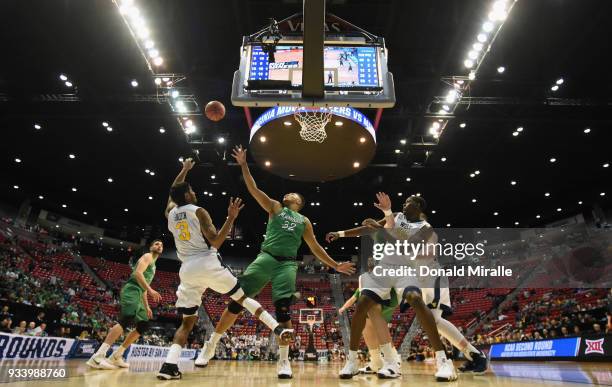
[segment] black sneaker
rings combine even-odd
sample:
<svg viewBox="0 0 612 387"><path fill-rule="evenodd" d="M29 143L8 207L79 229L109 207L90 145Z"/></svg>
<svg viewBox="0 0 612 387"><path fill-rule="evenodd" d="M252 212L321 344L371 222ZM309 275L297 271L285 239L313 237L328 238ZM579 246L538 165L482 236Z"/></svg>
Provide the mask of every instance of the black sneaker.
<svg viewBox="0 0 612 387"><path fill-rule="evenodd" d="M176 364L164 363L161 368L157 375L158 379L162 380L181 379L182 375L182 374L179 370L177 365Z"/></svg>
<svg viewBox="0 0 612 387"><path fill-rule="evenodd" d="M471 373L481 375L485 373L488 368L488 360L486 356L481 352L477 353L471 353L472 359L471 361L466 361L462 366L457 369L463 373Z"/></svg>

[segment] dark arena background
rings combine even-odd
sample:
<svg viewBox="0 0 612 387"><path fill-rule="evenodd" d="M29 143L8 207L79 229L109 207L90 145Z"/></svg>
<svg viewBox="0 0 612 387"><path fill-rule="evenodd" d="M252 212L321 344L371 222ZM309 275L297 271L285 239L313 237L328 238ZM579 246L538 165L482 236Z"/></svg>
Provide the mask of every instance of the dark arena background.
<svg viewBox="0 0 612 387"><path fill-rule="evenodd" d="M115 386L147 385L348 386L452 385L484 386L612 385L612 154L611 1L599 0L6 0L0 2L0 134L0 382L10 385ZM452 250L405 260L409 266L428 259L446 270L425 287L426 273L378 279L374 287L365 280L409 255L392 253L373 261L377 246L434 238ZM238 302L245 308L224 333L220 327ZM179 190L186 173L194 195ZM245 202L242 211L229 200L238 196ZM252 289L253 271L265 280ZM294 333L277 334L291 325Z"/></svg>

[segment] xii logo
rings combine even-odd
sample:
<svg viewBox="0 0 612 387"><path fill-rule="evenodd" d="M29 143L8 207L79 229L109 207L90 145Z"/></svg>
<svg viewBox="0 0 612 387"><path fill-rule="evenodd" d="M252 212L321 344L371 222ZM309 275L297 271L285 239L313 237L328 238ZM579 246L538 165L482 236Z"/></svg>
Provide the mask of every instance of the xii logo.
<svg viewBox="0 0 612 387"><path fill-rule="evenodd" d="M602 339L594 340L590 340L586 339L585 341L586 347L585 351L585 355L593 353L604 354L604 350L603 346L605 338L600 338Z"/></svg>

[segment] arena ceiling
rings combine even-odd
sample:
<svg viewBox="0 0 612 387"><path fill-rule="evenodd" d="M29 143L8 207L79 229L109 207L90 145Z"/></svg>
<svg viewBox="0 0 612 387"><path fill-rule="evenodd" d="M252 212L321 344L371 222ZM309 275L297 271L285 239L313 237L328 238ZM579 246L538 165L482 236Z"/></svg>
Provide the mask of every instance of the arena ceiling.
<svg viewBox="0 0 612 387"><path fill-rule="evenodd" d="M419 193L428 200L431 224L441 227L535 227L584 212L588 218L594 205L610 208L612 141L610 57L607 49L612 31L610 2L597 0L519 0L478 73L469 94L471 104L460 105L435 147L414 144L432 142L428 134L430 102L446 89L441 77L467 74L463 61L493 2L488 0L375 0L330 1L327 10L387 40L398 100L396 107L384 112L378 133L378 149L371 166L353 177L322 184L290 182L253 167L259 186L276 198L289 191L303 192L309 203L303 212L315 223L319 239L328 231L349 227L365 218L379 216L371 204L376 190L391 193L397 208L408 195ZM178 157L190 154L190 148L168 105L156 102L154 81L115 5L109 0L35 0L26 2L11 0L3 2L4 21L0 27L3 56L0 66L0 117L2 169L0 199L16 207L28 199L34 206L107 228L110 235L138 240L147 224L153 227L146 235L155 236L165 231L163 212L169 186L179 169ZM201 106L210 100L222 100L229 113L218 125L203 119L198 124L209 143L201 149L202 164L188 177L219 226L223 219L229 195L247 197L247 207L237 222L245 231L245 241L234 248L256 250L265 229L266 215L246 193L238 168L228 164L231 146L248 143L248 129L243 110L230 105L232 75L238 66L241 37L266 26L269 17L280 19L300 11L301 1L264 0L188 1L137 0L163 55L165 71L186 73L188 84ZM334 247L336 253L352 250L357 243L349 242ZM560 77L565 81L555 93L550 89ZM59 74L65 74L73 86L67 87ZM299 155L306 162L317 155ZM218 136L227 140L219 145Z"/></svg>

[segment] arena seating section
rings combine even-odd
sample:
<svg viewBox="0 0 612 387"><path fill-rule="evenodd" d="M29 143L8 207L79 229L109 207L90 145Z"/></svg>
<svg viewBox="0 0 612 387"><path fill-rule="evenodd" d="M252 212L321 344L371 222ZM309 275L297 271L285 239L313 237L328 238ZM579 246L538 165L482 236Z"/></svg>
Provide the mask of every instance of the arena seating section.
<svg viewBox="0 0 612 387"><path fill-rule="evenodd" d="M77 304L87 312L91 312L98 307L109 317L116 317L118 310L118 291L129 277L132 269L128 264L98 257L84 256L84 262L104 281L113 289L114 295L99 289L94 279L75 262L71 253L41 237L42 233L17 228L5 222L0 222L0 244L3 254L13 254L20 257L17 266L24 272L30 272L33 277L49 279L54 276L63 280L65 292L72 288L77 292L71 302ZM301 275L296 288L302 295L292 310L292 320L304 349L308 342L308 333L305 325L299 323L299 309L308 307L304 300L310 296L316 296L318 308L322 308L325 316L324 324L315 327L314 337L316 349L331 349L337 343L342 348L338 318L329 281L325 275ZM605 290L591 291L578 291L574 289L524 289L503 311L504 318L495 319L480 327L476 333L487 335L505 326L509 330L516 328L516 313L536 301L547 300L548 318L558 318L562 311L558 305L565 300L572 300L579 305L605 299ZM455 285L451 292L453 313L448 319L461 328L469 327L502 303L511 291L511 287L492 289L465 288ZM173 307L176 300L175 292L179 282L178 273L158 270L152 286L162 294L161 308L157 308L157 313L169 317L178 317ZM246 311L231 329L232 335L249 335L268 336L270 331ZM400 346L414 316L414 311L410 310L402 314L396 309L391 322L391 329L394 345ZM228 302L229 297L209 291L203 302L204 307L214 324L218 321ZM271 288L268 284L260 294L258 300L266 310L273 311ZM343 282L345 300L349 298L357 286L357 281L353 279ZM537 265L537 258L515 263L530 271ZM334 329L339 333L335 344L331 339L331 334ZM521 328L526 332L534 331L534 324ZM541 280L546 273L535 275L535 281ZM352 308L348 313L352 318ZM422 340L418 335L417 342Z"/></svg>

